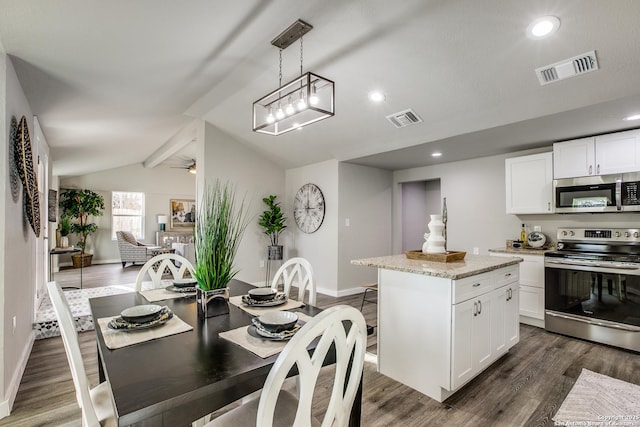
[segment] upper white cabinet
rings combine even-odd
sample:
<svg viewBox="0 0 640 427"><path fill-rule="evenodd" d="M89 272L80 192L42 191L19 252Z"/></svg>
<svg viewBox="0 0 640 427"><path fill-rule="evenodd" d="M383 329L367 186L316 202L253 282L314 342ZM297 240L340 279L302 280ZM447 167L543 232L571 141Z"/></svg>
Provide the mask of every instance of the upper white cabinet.
<svg viewBox="0 0 640 427"><path fill-rule="evenodd" d="M553 176L555 179L576 177L594 175L595 155L595 137L584 138L557 143L553 144Z"/></svg>
<svg viewBox="0 0 640 427"><path fill-rule="evenodd" d="M552 213L553 209L552 199L553 195L553 152L544 153L505 159L506 208L506 214L529 214Z"/></svg>
<svg viewBox="0 0 640 427"><path fill-rule="evenodd" d="M559 179L595 175L601 175L640 171L640 129L609 134L557 143L553 145L554 165L554 178Z"/></svg>
<svg viewBox="0 0 640 427"><path fill-rule="evenodd" d="M621 132L598 136L595 138L596 174L601 175L640 171L640 130L630 130L632 131Z"/></svg>

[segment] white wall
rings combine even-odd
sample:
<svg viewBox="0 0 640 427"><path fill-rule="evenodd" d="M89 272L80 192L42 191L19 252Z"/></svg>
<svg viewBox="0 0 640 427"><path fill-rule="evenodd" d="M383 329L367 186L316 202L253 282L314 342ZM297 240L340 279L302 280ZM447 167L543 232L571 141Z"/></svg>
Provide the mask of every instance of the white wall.
<svg viewBox="0 0 640 427"><path fill-rule="evenodd" d="M338 182L339 170L337 159L326 161L298 168L286 170L286 194L284 207L289 217L289 225L285 238L285 254L286 258L297 256L306 258L313 267L318 292L332 295L338 293L338 238L339 186ZM306 183L313 183L321 189L325 199L325 218L320 228L312 234L303 233L295 224L292 213L294 197L299 188Z"/></svg>
<svg viewBox="0 0 640 427"><path fill-rule="evenodd" d="M111 191L122 191L141 192L145 193L145 220L144 229L145 233L144 242L155 243L155 234L159 229L156 217L161 214L170 215L170 199L195 199L196 190L195 185L195 176L182 169L159 166L155 168L145 168L140 164L136 164L118 168L75 177L66 177L60 178L60 189L66 188L89 189L102 195L105 200L105 210L103 216L92 219L99 227L96 233L90 236L88 240L88 251L94 254L93 262L97 263L106 262L119 262L120 258L117 241L111 239ZM71 236L71 243L77 242L77 236ZM69 258L61 256L59 260L63 262Z"/></svg>
<svg viewBox="0 0 640 427"><path fill-rule="evenodd" d="M8 164L10 142L9 138L11 118L15 117L19 121L22 116L26 116L30 131L33 131L33 116L10 59L0 52L0 107L2 111L0 118L1 143L0 162L3 166L0 181L3 190L0 194L0 219L2 223L0 230L0 243L3 249L0 259L0 418L7 415L12 404L33 342L34 335L32 330L35 274L35 235L27 221L23 219L22 183L20 183L20 191L17 202L12 197ZM13 317L16 317L16 327L13 331Z"/></svg>
<svg viewBox="0 0 640 427"><path fill-rule="evenodd" d="M391 253L392 172L375 168L345 163L339 163L338 263L338 287L336 296L340 296L350 293L349 288L359 291L358 287L362 285L377 283L377 269L351 265L350 260L387 255ZM346 226L347 218L350 225Z"/></svg>
<svg viewBox="0 0 640 427"><path fill-rule="evenodd" d="M239 248L235 263L239 271L237 278L246 282L263 284L266 272L265 267L260 267L260 260L266 260L269 240L258 225L258 215L266 209L261 199L272 194L276 195L280 201L284 203L285 173L284 169L271 162L238 140L209 123L202 122L197 136L198 156L197 192L199 195L207 183L213 183L216 179L233 184L236 188L238 201L244 196L249 204L249 213L252 218ZM265 144L275 143L273 139L265 135ZM295 226L290 219L288 231Z"/></svg>
<svg viewBox="0 0 640 427"><path fill-rule="evenodd" d="M488 254L488 249L504 247L506 239L518 239L522 223L541 226L544 233L555 241L557 227L630 227L637 228L640 216L632 213L606 214L578 214L516 215L506 214L505 201L505 159L545 151L538 149L502 155L403 170L393 172L394 188L393 253L401 253L402 226L401 183L422 180L441 179L441 196L447 198L448 216L447 232L448 236L447 249L472 253L474 246L479 249L480 254Z"/></svg>

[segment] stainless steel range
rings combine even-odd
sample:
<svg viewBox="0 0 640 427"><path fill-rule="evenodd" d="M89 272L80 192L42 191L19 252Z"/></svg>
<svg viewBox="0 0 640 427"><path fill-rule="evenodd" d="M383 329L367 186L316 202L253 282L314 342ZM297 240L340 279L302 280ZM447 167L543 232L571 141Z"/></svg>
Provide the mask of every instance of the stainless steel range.
<svg viewBox="0 0 640 427"><path fill-rule="evenodd" d="M550 331L637 351L640 351L640 229L560 228L557 233L557 252L545 252L545 329Z"/></svg>

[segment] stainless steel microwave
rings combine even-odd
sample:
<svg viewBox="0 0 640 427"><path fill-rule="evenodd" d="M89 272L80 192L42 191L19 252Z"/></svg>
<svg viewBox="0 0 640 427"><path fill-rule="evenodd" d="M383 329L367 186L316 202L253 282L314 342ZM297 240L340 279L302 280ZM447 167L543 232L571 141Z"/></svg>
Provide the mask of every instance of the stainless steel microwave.
<svg viewBox="0 0 640 427"><path fill-rule="evenodd" d="M571 178L554 180L554 207L556 213L584 213L640 211L640 200L638 196L638 188L640 184L640 173L624 173L626 174L607 175Z"/></svg>

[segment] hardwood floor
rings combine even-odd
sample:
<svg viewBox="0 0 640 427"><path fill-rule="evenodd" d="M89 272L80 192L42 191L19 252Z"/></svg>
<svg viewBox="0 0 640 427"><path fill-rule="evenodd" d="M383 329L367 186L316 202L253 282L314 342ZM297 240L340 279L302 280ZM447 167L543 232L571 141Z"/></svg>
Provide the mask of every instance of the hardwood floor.
<svg viewBox="0 0 640 427"><path fill-rule="evenodd" d="M552 418L583 368L640 385L640 357L634 353L545 332L541 329L522 325L520 342L506 355L444 403L439 403L407 387L377 373L374 363L365 364L362 426L553 426ZM36 341L24 375L11 416L0 420L0 426L80 426L80 418L67 361L60 337ZM108 266L93 266L84 270L83 286L104 286L109 274L134 278L120 283L132 283L139 267L123 272L119 264ZM97 360L94 331L79 333L86 368L93 384L97 383ZM343 303L360 307L361 296L333 298L318 294L318 305L324 308ZM322 413L321 405L329 392L326 378L317 389L318 396L314 400L318 413ZM368 323L375 325L376 304L365 303L364 312ZM371 349L375 351L375 335L370 337ZM60 280L73 280L70 276Z"/></svg>

